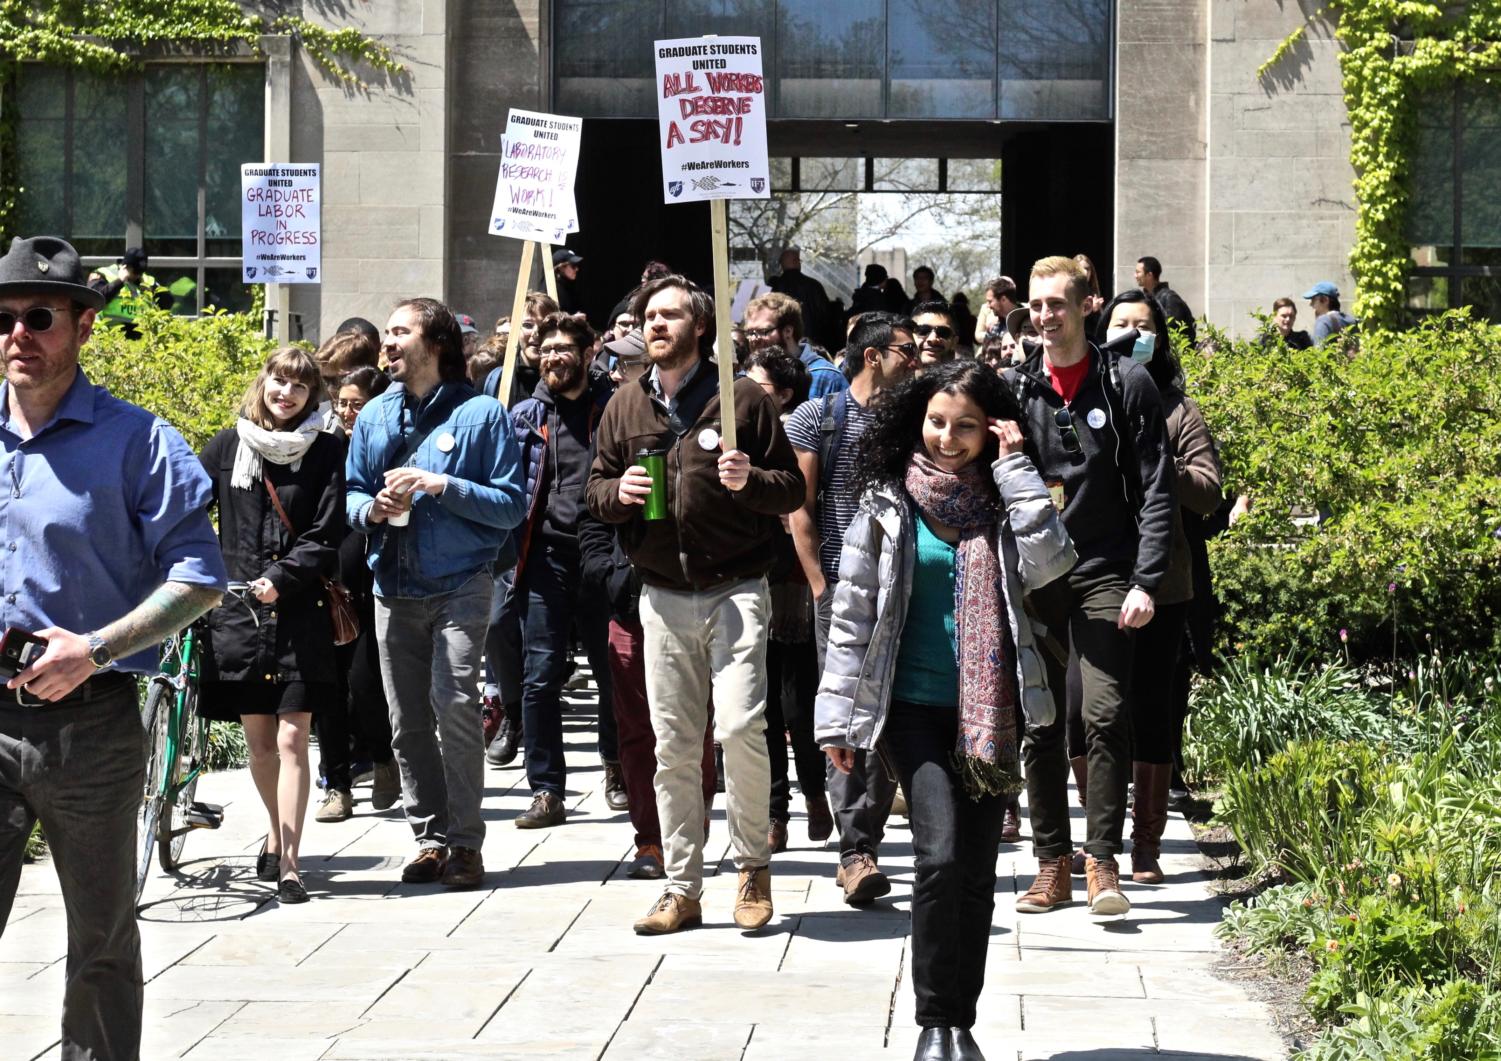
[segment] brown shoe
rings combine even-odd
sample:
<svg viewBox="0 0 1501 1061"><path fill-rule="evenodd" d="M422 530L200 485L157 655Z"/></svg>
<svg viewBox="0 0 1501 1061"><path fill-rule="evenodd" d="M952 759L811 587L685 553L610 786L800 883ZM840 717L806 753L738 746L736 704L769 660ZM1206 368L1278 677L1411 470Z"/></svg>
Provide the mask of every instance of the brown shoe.
<svg viewBox="0 0 1501 1061"><path fill-rule="evenodd" d="M770 853L774 854L786 852L788 844L788 822L773 819L770 823L768 834L768 842Z"/></svg>
<svg viewBox="0 0 1501 1061"><path fill-rule="evenodd" d="M1077 849L1071 857L1070 873L1074 876L1084 876L1086 872L1086 853L1081 849Z"/></svg>
<svg viewBox="0 0 1501 1061"><path fill-rule="evenodd" d="M857 906L870 904L876 899L891 892L890 880L878 870L876 860L868 853L858 852L842 860L839 877L844 891L844 899L847 904Z"/></svg>
<svg viewBox="0 0 1501 1061"><path fill-rule="evenodd" d="M743 929L756 930L767 924L772 917L773 911L770 889L770 875L768 866L755 869L740 871L733 915L736 924Z"/></svg>
<svg viewBox="0 0 1501 1061"><path fill-rule="evenodd" d="M809 840L816 843L822 843L832 835L834 824L832 815L825 794L818 797L804 799L807 813L807 826Z"/></svg>
<svg viewBox="0 0 1501 1061"><path fill-rule="evenodd" d="M350 792L337 789L329 789L322 803L315 814L315 821L326 823L341 822L353 817L353 801Z"/></svg>
<svg viewBox="0 0 1501 1061"><path fill-rule="evenodd" d="M1134 804L1131 859L1133 882L1147 884L1162 884L1165 876L1160 865L1161 839L1168 819L1168 791L1171 779L1172 764L1158 764L1135 762L1134 769L1136 799Z"/></svg>
<svg viewBox="0 0 1501 1061"><path fill-rule="evenodd" d="M1020 912L1041 913L1072 902L1072 886L1069 871L1070 855L1061 855L1055 858L1040 860L1038 873L1028 891L1016 900L1015 909Z"/></svg>
<svg viewBox="0 0 1501 1061"><path fill-rule="evenodd" d="M637 935L663 935L698 926L702 923L700 902L674 892L669 891L663 893L646 917L636 921L632 927Z"/></svg>
<svg viewBox="0 0 1501 1061"><path fill-rule="evenodd" d="M437 881L443 876L447 863L447 858L444 848L431 846L422 848L416 857L403 868L401 879L403 883L431 883Z"/></svg>
<svg viewBox="0 0 1501 1061"><path fill-rule="evenodd" d="M463 889L477 887L483 883L484 868L481 853L476 849L460 846L449 848L448 862L440 881L443 886L456 889Z"/></svg>
<svg viewBox="0 0 1501 1061"><path fill-rule="evenodd" d="M1018 843L1021 838L1019 818L1019 808L1012 806L1006 806L1003 815L1003 823L1000 838L1002 843Z"/></svg>
<svg viewBox="0 0 1501 1061"><path fill-rule="evenodd" d="M565 806L559 796L549 791L544 790L536 793L529 808L515 819L516 828L528 829L545 828L563 824L566 816Z"/></svg>
<svg viewBox="0 0 1501 1061"><path fill-rule="evenodd" d="M1122 915L1129 911L1130 903L1120 889L1119 872L1114 858L1108 856L1099 860L1090 855L1086 861L1086 873L1090 913L1101 916Z"/></svg>

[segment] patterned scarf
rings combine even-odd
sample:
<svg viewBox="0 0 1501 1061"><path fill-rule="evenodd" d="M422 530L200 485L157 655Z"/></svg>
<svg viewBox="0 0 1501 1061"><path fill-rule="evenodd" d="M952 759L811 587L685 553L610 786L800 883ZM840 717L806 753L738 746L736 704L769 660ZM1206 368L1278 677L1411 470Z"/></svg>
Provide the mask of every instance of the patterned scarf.
<svg viewBox="0 0 1501 1061"><path fill-rule="evenodd" d="M323 427L323 418L316 414L305 419L297 428L291 431L268 430L243 417L237 420L238 444L231 476L231 486L251 491L259 483L263 474L263 461L268 460L277 465L291 465L294 472L300 467L300 462Z"/></svg>
<svg viewBox="0 0 1501 1061"><path fill-rule="evenodd" d="M997 550L997 519L1001 518L999 501L988 481L983 461L971 462L955 474L943 471L921 450L913 452L905 477L905 489L929 521L961 531L956 553L955 603L956 659L959 675L959 734L953 762L970 798L1019 792L1021 786L1015 713L1017 700L1013 650L1004 602L1001 565Z"/></svg>

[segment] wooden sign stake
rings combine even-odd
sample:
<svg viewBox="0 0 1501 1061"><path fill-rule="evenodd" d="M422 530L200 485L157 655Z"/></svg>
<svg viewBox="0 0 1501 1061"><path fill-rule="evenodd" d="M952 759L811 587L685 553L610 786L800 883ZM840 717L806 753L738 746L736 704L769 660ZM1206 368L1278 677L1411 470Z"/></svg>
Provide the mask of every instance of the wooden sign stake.
<svg viewBox="0 0 1501 1061"><path fill-rule="evenodd" d="M541 243L537 245L542 251L542 269L544 274L546 290L549 296L554 302L558 302L558 294L555 270L552 266L553 245L546 243Z"/></svg>
<svg viewBox="0 0 1501 1061"><path fill-rule="evenodd" d="M530 281L534 254L538 244L529 240L522 243L521 258L510 320L510 328L501 377L499 399L504 406L509 406L516 361L523 334L521 323Z"/></svg>
<svg viewBox="0 0 1501 1061"><path fill-rule="evenodd" d="M714 286L721 422L722 451L727 452L737 448L734 394L735 349L731 333L731 302L732 294L729 273L727 207L725 199L712 199L710 203Z"/></svg>

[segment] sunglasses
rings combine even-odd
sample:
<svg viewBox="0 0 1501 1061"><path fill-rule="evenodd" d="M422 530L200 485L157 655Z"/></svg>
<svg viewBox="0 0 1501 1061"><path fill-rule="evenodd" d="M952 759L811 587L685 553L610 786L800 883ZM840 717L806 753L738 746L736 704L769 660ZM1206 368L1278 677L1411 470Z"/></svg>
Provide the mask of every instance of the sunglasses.
<svg viewBox="0 0 1501 1061"><path fill-rule="evenodd" d="M1055 423L1059 430L1061 444L1067 453L1073 454L1080 453L1081 445L1076 428L1073 423L1069 410L1065 407L1059 409L1055 414Z"/></svg>
<svg viewBox="0 0 1501 1061"><path fill-rule="evenodd" d="M770 337L777 334L777 329L770 329L758 328L756 329L745 329L744 334L749 339L761 339Z"/></svg>
<svg viewBox="0 0 1501 1061"><path fill-rule="evenodd" d="M955 333L951 326L919 324L914 326L913 333L920 338L925 338L930 334L934 334L940 339L945 341L954 337Z"/></svg>
<svg viewBox="0 0 1501 1061"><path fill-rule="evenodd" d="M885 349L897 351L909 360L918 357L918 346L913 342L899 344L888 344Z"/></svg>
<svg viewBox="0 0 1501 1061"><path fill-rule="evenodd" d="M23 311L20 315L7 311L0 311L0 334L10 335L19 319L30 333L43 333L49 331L53 326L58 315L71 312L71 309L56 309L44 306L37 306Z"/></svg>

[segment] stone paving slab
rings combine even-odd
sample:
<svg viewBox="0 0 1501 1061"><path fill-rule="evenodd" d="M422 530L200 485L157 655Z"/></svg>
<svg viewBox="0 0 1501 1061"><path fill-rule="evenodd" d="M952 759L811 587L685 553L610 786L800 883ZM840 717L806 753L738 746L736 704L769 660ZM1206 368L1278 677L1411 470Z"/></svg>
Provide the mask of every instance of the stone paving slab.
<svg viewBox="0 0 1501 1061"><path fill-rule="evenodd" d="M356 817L339 824L306 823L302 865L313 902L280 908L273 886L253 879L266 819L244 770L208 776L199 797L227 806L224 828L191 836L178 874L153 873L141 911L147 1001L144 1058L400 1061L459 1058L704 1061L821 1061L910 1056L916 1033L910 971L911 843L905 820L894 819L881 855L893 892L867 910L849 909L832 880L838 857L830 845L811 844L795 797L790 849L773 860L774 920L761 932L743 933L730 920L736 882L720 796L711 831L702 929L669 937L637 938L629 926L659 895L660 885L625 878L633 832L625 815L605 808L588 716L568 714L568 824L551 830L518 831L511 822L530 802L522 770L486 768L484 887L463 894L399 882L400 867L415 851L400 810L373 811L366 785L356 789ZM1155 888L1125 885L1135 907L1127 918L1093 919L1081 903L1046 915L1018 915L1012 905L1036 868L1026 846L1002 847L986 987L975 1033L989 1059L1271 1061L1287 1056L1264 1007L1213 974L1219 906L1202 884L1188 827L1175 815L1164 846L1168 884ZM9 925L0 941L0 1055L5 1061L55 1056L66 947L63 913L52 868L45 862L25 868Z"/></svg>

